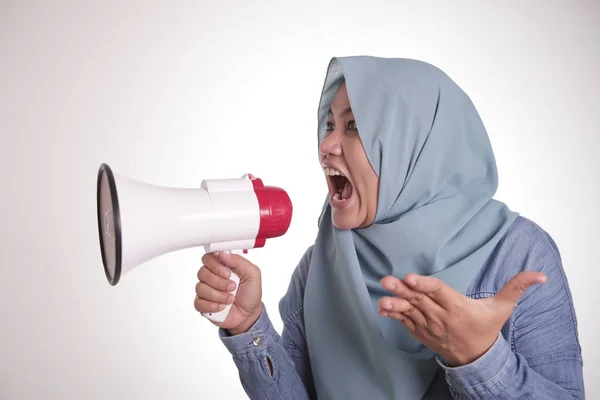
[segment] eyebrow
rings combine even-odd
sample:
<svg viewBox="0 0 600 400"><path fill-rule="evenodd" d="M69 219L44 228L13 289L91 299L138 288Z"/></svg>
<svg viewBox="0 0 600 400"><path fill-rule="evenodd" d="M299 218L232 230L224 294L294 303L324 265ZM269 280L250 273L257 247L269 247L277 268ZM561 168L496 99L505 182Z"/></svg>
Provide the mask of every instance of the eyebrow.
<svg viewBox="0 0 600 400"><path fill-rule="evenodd" d="M347 114L352 113L351 107L349 106L341 112L340 116L343 116ZM333 116L333 114L331 108L329 108L329 115Z"/></svg>

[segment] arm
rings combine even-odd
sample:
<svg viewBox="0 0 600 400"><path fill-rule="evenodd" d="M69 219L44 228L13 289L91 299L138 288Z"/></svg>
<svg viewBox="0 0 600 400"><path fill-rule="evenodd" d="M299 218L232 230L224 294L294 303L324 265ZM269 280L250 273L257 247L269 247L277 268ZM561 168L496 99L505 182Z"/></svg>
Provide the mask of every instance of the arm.
<svg viewBox="0 0 600 400"><path fill-rule="evenodd" d="M275 331L263 304L263 312L257 321L247 332L232 336L226 330L220 329L219 334L224 344L229 350L238 369L242 385L251 399L303 400L316 398L312 381L312 377L304 333L303 306L304 289L312 247L310 247L303 256L294 272L287 292L278 305L284 325L281 336Z"/></svg>
<svg viewBox="0 0 600 400"><path fill-rule="evenodd" d="M438 363L446 370L446 381L455 400L470 399L535 399L546 400L585 399L581 371L581 358L577 350L567 350L556 353L549 353L530 359L517 352L512 351L507 341L500 334L498 339L489 351L473 363L451 369L443 360L438 359ZM548 343L542 341L538 343L543 346Z"/></svg>
<svg viewBox="0 0 600 400"><path fill-rule="evenodd" d="M528 289L515 308L514 317L504 331L504 337L501 333L492 347L481 357L472 363L452 369L442 360L437 360L446 372L446 378L455 399L561 399L585 399L582 371L582 357L578 337L576 317L567 280L562 267L558 250L550 237L546 235L543 241L545 249L527 261L529 265L543 265L541 269L548 277L547 284ZM512 347L505 337L512 337Z"/></svg>
<svg viewBox="0 0 600 400"><path fill-rule="evenodd" d="M251 400L269 400L273 399L290 400L302 400L309 399L307 391L298 372L303 370L302 364L304 360L295 348L293 334L289 333L290 328L285 327L282 334L284 339L275 330L264 307L263 312L257 321L247 332L232 336L225 329L219 329L219 335L222 341L232 355L239 372L239 375L243 388Z"/></svg>

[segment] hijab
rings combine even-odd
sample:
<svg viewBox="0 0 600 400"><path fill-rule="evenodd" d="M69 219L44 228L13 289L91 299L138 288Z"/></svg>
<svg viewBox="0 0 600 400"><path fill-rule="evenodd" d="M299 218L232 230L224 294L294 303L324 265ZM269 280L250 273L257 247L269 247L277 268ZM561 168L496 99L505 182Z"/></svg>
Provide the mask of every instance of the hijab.
<svg viewBox="0 0 600 400"><path fill-rule="evenodd" d="M312 250L305 290L304 309L306 338L318 399L421 399L426 392L438 367L435 353L416 340L400 322L378 315L378 300L389 293L379 285L383 276L392 275L401 279L410 272L438 278L456 290L464 294L500 240L518 215L493 198L498 182L495 160L486 130L471 100L452 79L437 67L419 60L362 56L332 58L327 69L318 109L318 143L324 138L329 107L341 82L345 81L357 128L368 159L379 180L377 210L373 224L364 228L341 230L333 226L328 196L318 222L318 233Z"/></svg>

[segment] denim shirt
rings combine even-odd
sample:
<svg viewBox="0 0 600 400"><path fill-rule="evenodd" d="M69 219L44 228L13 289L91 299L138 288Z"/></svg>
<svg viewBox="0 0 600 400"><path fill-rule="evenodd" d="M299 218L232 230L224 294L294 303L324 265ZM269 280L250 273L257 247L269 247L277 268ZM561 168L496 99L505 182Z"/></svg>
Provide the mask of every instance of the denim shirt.
<svg viewBox="0 0 600 400"><path fill-rule="evenodd" d="M423 399L585 399L582 369L582 358L575 313L568 283L557 246L548 233L527 218L519 217L496 248L467 291L467 296L476 299L494 296L508 281L511 277L524 270L535 270L545 273L548 279L545 284L530 286L520 298L512 314L503 327L492 347L481 357L469 364L452 368L442 358L437 359L439 368ZM308 354L303 321L303 295L312 247L308 248L294 272L287 292L278 305L284 327L281 335L274 329L265 306L261 316L247 332L233 336L219 328L219 337L232 355L243 387L250 399L289 400L318 399L312 378L310 359L320 355Z"/></svg>

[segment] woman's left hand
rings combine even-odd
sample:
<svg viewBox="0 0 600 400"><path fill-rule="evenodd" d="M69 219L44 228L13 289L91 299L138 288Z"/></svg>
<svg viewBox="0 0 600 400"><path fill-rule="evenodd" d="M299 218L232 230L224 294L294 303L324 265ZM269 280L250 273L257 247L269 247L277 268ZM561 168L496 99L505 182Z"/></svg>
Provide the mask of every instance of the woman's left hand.
<svg viewBox="0 0 600 400"><path fill-rule="evenodd" d="M442 356L453 368L470 363L482 356L495 342L502 327L508 319L521 295L532 285L546 283L546 276L540 272L526 271L515 275L495 296L484 299L472 299L463 295L436 278L413 274L409 274L402 280L392 276L387 276L381 280L382 286L398 297L386 296L379 300L380 315L397 319L408 329L415 338L430 349Z"/></svg>

